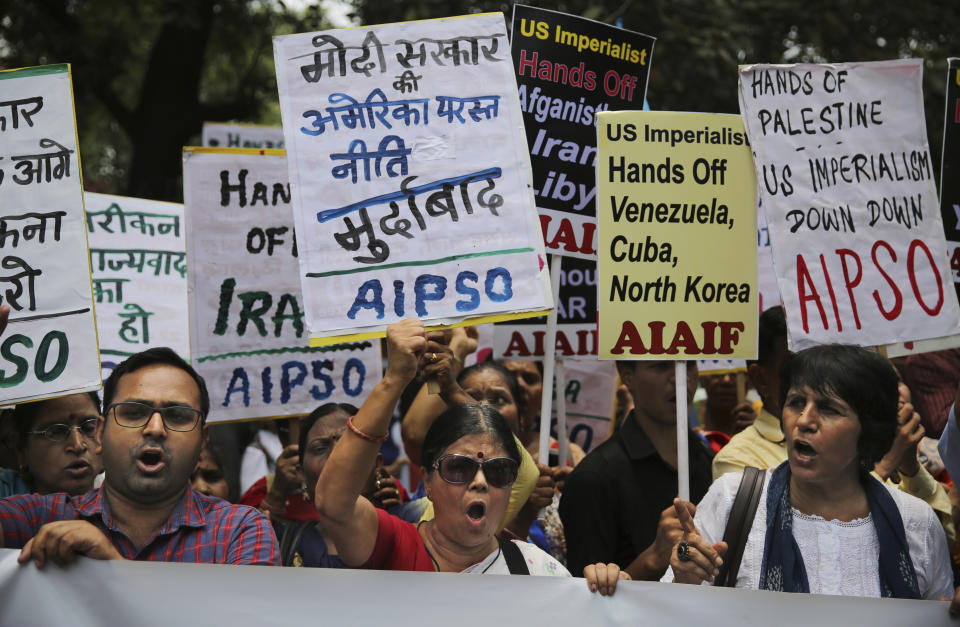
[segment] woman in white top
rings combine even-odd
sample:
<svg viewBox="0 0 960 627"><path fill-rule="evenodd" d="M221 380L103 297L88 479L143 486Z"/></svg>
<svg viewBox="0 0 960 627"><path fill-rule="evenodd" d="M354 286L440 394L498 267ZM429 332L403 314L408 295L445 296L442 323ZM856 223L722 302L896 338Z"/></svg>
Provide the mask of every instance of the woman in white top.
<svg viewBox="0 0 960 627"><path fill-rule="evenodd" d="M897 426L897 376L888 361L876 353L855 346L829 345L808 349L790 356L782 368L780 383L783 428L789 460L768 472L760 502L745 547L735 587L857 596L935 599L952 596L952 576L945 536L933 510L921 500L881 484L867 472L892 444ZM697 508L693 521L686 507L677 500L677 510L685 531L682 541L675 545L664 581L699 584L714 581L727 546L721 541L742 475L733 472L717 480Z"/></svg>

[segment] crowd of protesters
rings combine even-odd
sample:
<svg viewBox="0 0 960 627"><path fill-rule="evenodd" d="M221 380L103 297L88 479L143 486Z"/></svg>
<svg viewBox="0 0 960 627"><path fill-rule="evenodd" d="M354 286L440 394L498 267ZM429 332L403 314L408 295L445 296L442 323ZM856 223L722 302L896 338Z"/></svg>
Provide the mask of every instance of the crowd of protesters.
<svg viewBox="0 0 960 627"><path fill-rule="evenodd" d="M539 409L544 387L539 363L485 361L463 367L478 347L475 332L427 332L418 320L406 320L387 328L385 373L360 406L326 403L302 418L262 423L216 447L210 439L208 391L200 374L170 349L151 348L120 363L104 383L102 395L83 393L15 406L0 414L0 545L19 549L22 567L70 564L80 555L87 558L584 577L590 591L613 595L619 580L628 579L856 596L947 600L954 596L958 549L955 526L959 509L949 471L960 473L960 436L953 407L960 379L956 350L892 361L876 352L834 344L789 353L783 311L778 306L760 316L759 357L747 367L748 388L755 401L744 400L729 375L698 376L695 362L687 362L688 405L699 386L706 394L700 418L687 435L691 502L679 501L675 366L669 361L618 361L620 417L609 439L586 453L571 441L567 465L549 465L537 456ZM389 440L394 421L400 421L403 459ZM407 463L418 483L404 486L399 470Z"/></svg>

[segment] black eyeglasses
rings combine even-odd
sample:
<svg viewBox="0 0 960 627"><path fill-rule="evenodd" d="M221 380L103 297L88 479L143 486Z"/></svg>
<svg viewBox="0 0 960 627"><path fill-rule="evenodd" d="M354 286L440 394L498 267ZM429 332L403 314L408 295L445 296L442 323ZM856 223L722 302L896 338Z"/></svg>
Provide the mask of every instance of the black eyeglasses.
<svg viewBox="0 0 960 627"><path fill-rule="evenodd" d="M438 472L441 478L449 484L460 485L472 481L478 470L482 468L487 483L494 488L506 488L513 484L517 478L519 466L517 462L511 458L501 457L488 459L481 462L469 456L458 454L447 454L436 460L433 466Z"/></svg>
<svg viewBox="0 0 960 627"><path fill-rule="evenodd" d="M40 430L26 432L31 435L41 435L54 442L62 442L67 440L71 434L73 430L78 430L85 438L93 438L96 434L98 419L94 418L90 418L77 425L71 425L59 423L51 424Z"/></svg>
<svg viewBox="0 0 960 627"><path fill-rule="evenodd" d="M147 424L154 413L159 412L164 426L171 431L188 432L194 429L202 416L202 412L191 407L185 406L172 406L159 408L137 402L127 401L110 404L107 409L107 413L111 413L119 426L129 428L140 428Z"/></svg>

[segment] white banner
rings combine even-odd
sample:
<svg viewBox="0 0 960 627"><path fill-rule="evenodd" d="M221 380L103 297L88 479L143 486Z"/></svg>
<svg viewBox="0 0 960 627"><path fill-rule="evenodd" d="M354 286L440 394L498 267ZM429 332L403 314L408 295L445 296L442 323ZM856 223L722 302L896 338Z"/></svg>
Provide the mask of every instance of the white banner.
<svg viewBox="0 0 960 627"><path fill-rule="evenodd" d="M163 346L170 347L186 360L190 358L187 303L186 259L182 204L85 192L86 217L101 364L104 378L108 377L116 365L131 355L151 347Z"/></svg>
<svg viewBox="0 0 960 627"><path fill-rule="evenodd" d="M83 195L69 65L50 65L0 72L0 251L0 303L11 306L9 324L0 343L0 401L4 404L94 389L101 385L86 236L83 221Z"/></svg>
<svg viewBox="0 0 960 627"><path fill-rule="evenodd" d="M194 365L206 380L211 395L210 421L217 421L305 414L324 402L360 403L381 376L380 344L378 340L311 349L303 320L303 311L286 158L282 151L265 152L254 149L193 148L184 150L184 181L189 269L191 352Z"/></svg>
<svg viewBox="0 0 960 627"><path fill-rule="evenodd" d="M826 342L877 345L951 335L960 331L960 315L947 268L947 252L924 123L921 59L871 63L772 65L743 66L740 71L740 104L751 142L788 323L790 346L795 350Z"/></svg>
<svg viewBox="0 0 960 627"><path fill-rule="evenodd" d="M555 623L567 625L699 625L717 627L776 624L780 627L807 627L811 625L922 625L926 627L951 627L947 603L770 592L650 582L620 582L614 597L605 597L589 592L583 579L559 577L523 577L252 566L235 566L80 559L66 570L50 564L42 570L16 563L17 550L0 550L0 626L30 627L69 624L76 627L110 625L219 625L269 627L321 622L397 627L455 623L459 627Z"/></svg>
<svg viewBox="0 0 960 627"><path fill-rule="evenodd" d="M206 147L284 149L283 127L240 123L228 123L204 122L202 129L202 145Z"/></svg>
<svg viewBox="0 0 960 627"><path fill-rule="evenodd" d="M359 333L382 335L387 324L414 316L435 324L548 309L551 305L542 234L533 201L530 163L503 16L498 13L275 37L273 44L293 195L306 314L311 338L322 344L324 338Z"/></svg>

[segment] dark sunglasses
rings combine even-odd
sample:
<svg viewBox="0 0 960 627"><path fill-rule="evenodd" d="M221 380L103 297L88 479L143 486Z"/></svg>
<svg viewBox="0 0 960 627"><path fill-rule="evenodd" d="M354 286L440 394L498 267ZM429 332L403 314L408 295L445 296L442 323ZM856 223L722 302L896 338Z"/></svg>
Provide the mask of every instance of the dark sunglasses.
<svg viewBox="0 0 960 627"><path fill-rule="evenodd" d="M473 480L478 470L482 468L484 476L488 484L495 488L506 488L514 483L518 475L519 465L515 460L504 457L492 458L480 462L469 456L458 454L447 454L436 460L433 466L438 472L441 478L448 483L456 485L465 484Z"/></svg>

